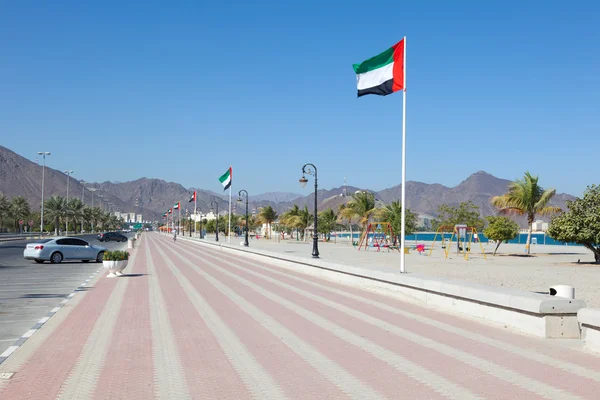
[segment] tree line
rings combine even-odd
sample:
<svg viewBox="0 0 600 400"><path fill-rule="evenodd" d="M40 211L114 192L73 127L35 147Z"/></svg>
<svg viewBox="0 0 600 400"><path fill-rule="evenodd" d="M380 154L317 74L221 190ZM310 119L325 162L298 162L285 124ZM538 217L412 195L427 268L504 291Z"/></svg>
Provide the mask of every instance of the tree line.
<svg viewBox="0 0 600 400"><path fill-rule="evenodd" d="M124 223L113 214L98 207L90 207L77 198L67 200L60 196L53 196L44 201L44 231L53 232L57 235L63 229L73 232L89 231L93 229L114 230ZM19 220L33 221L33 225L29 230L33 232L40 232L41 212L31 210L29 203L24 196L15 196L10 199L0 192L0 232L20 232ZM65 226L68 219L69 227Z"/></svg>

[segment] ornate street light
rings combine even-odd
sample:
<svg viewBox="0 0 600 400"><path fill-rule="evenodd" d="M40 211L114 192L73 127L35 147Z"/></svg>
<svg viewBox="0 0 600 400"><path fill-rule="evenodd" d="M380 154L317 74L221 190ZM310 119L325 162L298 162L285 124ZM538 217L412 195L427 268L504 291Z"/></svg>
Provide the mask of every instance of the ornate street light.
<svg viewBox="0 0 600 400"><path fill-rule="evenodd" d="M219 235L218 237L219 231L218 221L219 217L218 204L216 201L212 201L211 204L212 207L214 205L216 209L216 240L218 243L219 239Z"/></svg>
<svg viewBox="0 0 600 400"><path fill-rule="evenodd" d="M242 200L242 196L243 194L245 198L246 208L245 214L246 222L246 226L244 246L247 247L249 246L248 235L249 235L248 231L249 227L248 222L249 218L248 207L248 192L245 190L240 190L238 193L238 200L236 201L241 202Z"/></svg>
<svg viewBox="0 0 600 400"><path fill-rule="evenodd" d="M313 175L315 183L314 204L314 226L313 243L312 258L319 258L318 243L318 228L317 223L318 219L317 212L317 203L318 205L317 196L318 185L317 168L314 164L308 163L302 167L302 176L299 180L301 187L305 188L308 181L305 176L305 174Z"/></svg>

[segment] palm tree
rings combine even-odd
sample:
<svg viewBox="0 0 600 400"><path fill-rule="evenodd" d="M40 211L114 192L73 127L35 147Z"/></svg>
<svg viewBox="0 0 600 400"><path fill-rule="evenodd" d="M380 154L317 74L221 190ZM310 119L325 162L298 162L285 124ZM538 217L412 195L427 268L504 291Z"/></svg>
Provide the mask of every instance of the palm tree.
<svg viewBox="0 0 600 400"><path fill-rule="evenodd" d="M395 236L400 237L401 233L402 219L401 215L402 213L402 206L399 200L394 200L383 208L377 210L376 214L378 219L390 223ZM405 215L405 235L409 235L415 232L417 228L417 216L407 209Z"/></svg>
<svg viewBox="0 0 600 400"><path fill-rule="evenodd" d="M369 220L371 216L376 209L375 199L375 195L372 193L364 191L358 191L352 195L352 197L345 207L350 209L344 212L347 217L351 215L357 218L362 227L363 231L366 229Z"/></svg>
<svg viewBox="0 0 600 400"><path fill-rule="evenodd" d="M526 215L529 226L527 241L527 253L530 254L530 246L532 230L532 225L537 215L547 215L556 213L561 211L559 207L548 206L549 202L556 192L556 189L544 189L538 185L538 176L533 176L528 172L526 172L524 178L516 180L508 185L508 192L499 196L494 196L491 200L491 204L498 209L501 214Z"/></svg>
<svg viewBox="0 0 600 400"><path fill-rule="evenodd" d="M67 208L67 204L65 198L58 196L53 196L44 202L44 208L45 216L47 216L48 220L54 220L55 235L59 235L58 234L59 225L63 218L66 214Z"/></svg>
<svg viewBox="0 0 600 400"><path fill-rule="evenodd" d="M8 200L6 196L2 193L0 193L0 232L2 231L4 219L8 217L9 217L10 205Z"/></svg>
<svg viewBox="0 0 600 400"><path fill-rule="evenodd" d="M301 211L297 205L293 205L293 207L285 212L280 216L280 222L287 227L291 229L296 229L296 235L298 240L298 232L299 228L302 228L302 224Z"/></svg>
<svg viewBox="0 0 600 400"><path fill-rule="evenodd" d="M330 208L329 208L319 213L318 218L319 216L319 229L320 233L324 233L330 240L330 234L332 230L335 230L337 220L337 216L334 211Z"/></svg>
<svg viewBox="0 0 600 400"><path fill-rule="evenodd" d="M16 196L11 199L9 209L11 215L15 222L15 232L17 232L19 228L18 227L18 219L25 219L29 216L30 212L30 207L28 201L22 196Z"/></svg>
<svg viewBox="0 0 600 400"><path fill-rule="evenodd" d="M73 222L74 230L76 230L76 228L79 223L83 226L84 213L85 205L81 200L77 198L72 198L74 199L69 200L67 207L67 211Z"/></svg>
<svg viewBox="0 0 600 400"><path fill-rule="evenodd" d="M82 216L83 220L87 226L86 229L91 232L90 224L91 226L91 224L94 219L94 212L92 208L86 206L82 211Z"/></svg>
<svg viewBox="0 0 600 400"><path fill-rule="evenodd" d="M273 208L270 205L265 207L260 208L258 215L258 220L262 223L266 223L268 228L267 233L267 238L270 238L271 230L271 223L277 219L277 214Z"/></svg>
<svg viewBox="0 0 600 400"><path fill-rule="evenodd" d="M338 213L338 218L340 218L340 222L343 222L343 219L346 219L350 228L350 241L351 245L354 241L353 240L353 230L352 226L353 224L352 220L355 218L355 214L353 209L346 204L342 204L339 206Z"/></svg>

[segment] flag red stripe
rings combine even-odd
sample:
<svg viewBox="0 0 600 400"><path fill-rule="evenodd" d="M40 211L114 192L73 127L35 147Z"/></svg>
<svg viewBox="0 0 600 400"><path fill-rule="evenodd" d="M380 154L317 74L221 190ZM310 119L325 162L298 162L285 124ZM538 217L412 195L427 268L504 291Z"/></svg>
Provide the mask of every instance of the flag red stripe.
<svg viewBox="0 0 600 400"><path fill-rule="evenodd" d="M404 80L404 39L393 46L394 50L393 80L392 91L394 92L405 89Z"/></svg>

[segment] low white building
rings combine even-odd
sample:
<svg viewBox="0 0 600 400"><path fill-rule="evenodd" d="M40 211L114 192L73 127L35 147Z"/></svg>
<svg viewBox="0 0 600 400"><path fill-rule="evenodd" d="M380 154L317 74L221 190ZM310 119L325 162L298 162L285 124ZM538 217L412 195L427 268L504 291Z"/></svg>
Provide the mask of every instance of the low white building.
<svg viewBox="0 0 600 400"><path fill-rule="evenodd" d="M142 223L143 221L143 215L141 214L137 214L136 217L136 222L138 223Z"/></svg>
<svg viewBox="0 0 600 400"><path fill-rule="evenodd" d="M545 222L542 220L536 220L536 221L532 223L532 231L535 232L546 232L548 229L549 223Z"/></svg>

